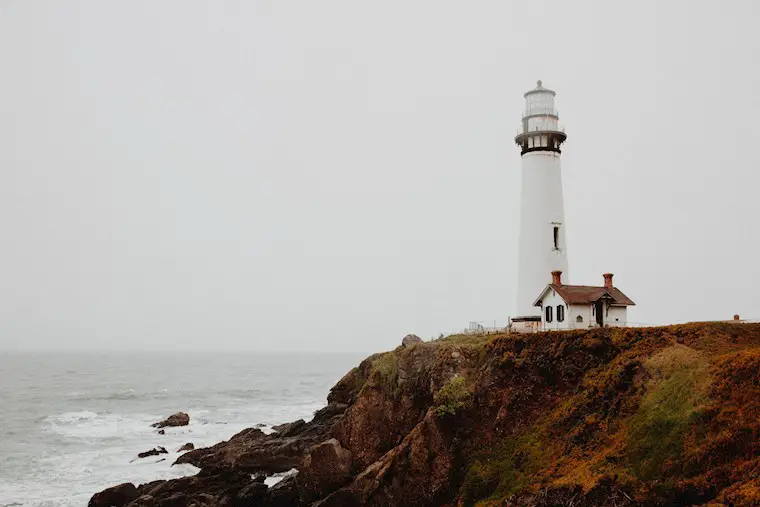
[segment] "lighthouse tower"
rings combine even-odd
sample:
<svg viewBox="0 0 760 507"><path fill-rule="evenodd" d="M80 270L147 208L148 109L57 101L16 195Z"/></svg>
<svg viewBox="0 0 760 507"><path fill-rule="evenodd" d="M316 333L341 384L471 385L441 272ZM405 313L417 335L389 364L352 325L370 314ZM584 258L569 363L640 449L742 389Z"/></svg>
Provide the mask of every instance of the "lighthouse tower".
<svg viewBox="0 0 760 507"><path fill-rule="evenodd" d="M525 94L525 108L522 118L522 123L515 141L521 152L521 211L519 245L517 311L518 316L511 320L516 323L523 322L523 327L534 327L536 317L540 320L540 309L532 305L544 287L552 281L552 271L563 271L563 280L569 280L560 160L562 143L567 139L563 129L559 126L558 115L554 105L555 92L544 87L539 79L536 87Z"/></svg>

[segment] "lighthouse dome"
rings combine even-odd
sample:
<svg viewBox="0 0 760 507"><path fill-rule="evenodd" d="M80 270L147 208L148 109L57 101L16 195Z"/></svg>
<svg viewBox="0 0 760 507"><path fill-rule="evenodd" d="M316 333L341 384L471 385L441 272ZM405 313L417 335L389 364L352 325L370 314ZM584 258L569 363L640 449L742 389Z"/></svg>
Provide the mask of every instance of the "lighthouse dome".
<svg viewBox="0 0 760 507"><path fill-rule="evenodd" d="M537 80L537 85L534 89L530 90L524 94L525 100L525 111L524 116L542 115L557 116L554 103L556 93L552 90L544 87L541 80Z"/></svg>

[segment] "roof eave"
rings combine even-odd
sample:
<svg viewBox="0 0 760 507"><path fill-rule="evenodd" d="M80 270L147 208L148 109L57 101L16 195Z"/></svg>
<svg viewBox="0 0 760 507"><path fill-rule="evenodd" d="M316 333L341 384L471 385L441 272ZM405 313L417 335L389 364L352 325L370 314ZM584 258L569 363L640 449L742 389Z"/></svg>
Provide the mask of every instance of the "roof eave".
<svg viewBox="0 0 760 507"><path fill-rule="evenodd" d="M544 297L548 289L552 287L552 284L547 284L536 299L533 304L534 307L540 307L539 303Z"/></svg>

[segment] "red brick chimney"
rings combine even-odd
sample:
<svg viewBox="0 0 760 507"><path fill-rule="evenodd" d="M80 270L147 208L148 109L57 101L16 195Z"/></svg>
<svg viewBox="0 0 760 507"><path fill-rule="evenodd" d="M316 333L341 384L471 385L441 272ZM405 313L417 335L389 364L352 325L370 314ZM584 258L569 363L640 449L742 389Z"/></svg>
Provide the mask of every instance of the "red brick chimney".
<svg viewBox="0 0 760 507"><path fill-rule="evenodd" d="M562 271L553 271L551 272L552 276L552 284L557 285L562 285L561 279Z"/></svg>
<svg viewBox="0 0 760 507"><path fill-rule="evenodd" d="M603 274L604 282L604 286L607 288L613 288L613 281L612 283L613 274L611 273L605 273Z"/></svg>

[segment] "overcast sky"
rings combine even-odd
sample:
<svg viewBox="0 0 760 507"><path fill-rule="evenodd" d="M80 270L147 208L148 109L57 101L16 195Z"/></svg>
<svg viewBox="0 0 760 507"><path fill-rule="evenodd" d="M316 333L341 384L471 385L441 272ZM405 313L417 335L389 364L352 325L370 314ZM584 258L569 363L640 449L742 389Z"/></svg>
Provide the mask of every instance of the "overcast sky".
<svg viewBox="0 0 760 507"><path fill-rule="evenodd" d="M639 323L664 323L742 317L760 319L758 218L760 214L760 6L755 0L707 1L368 1L0 0L0 349L213 349L371 351L393 348L407 332L428 337L466 327L469 321L505 323L515 312L520 156L513 142L527 90L539 79L557 92L557 106L569 136L562 157L571 283L601 285L603 271L615 272L615 284L638 303L628 316Z"/></svg>

